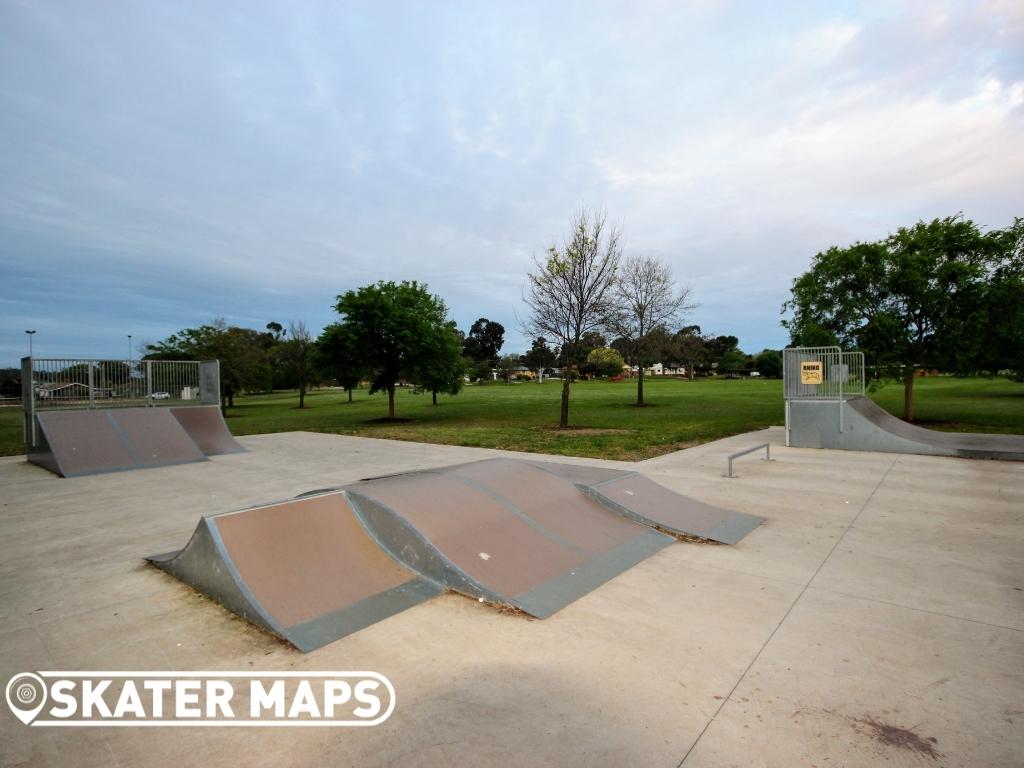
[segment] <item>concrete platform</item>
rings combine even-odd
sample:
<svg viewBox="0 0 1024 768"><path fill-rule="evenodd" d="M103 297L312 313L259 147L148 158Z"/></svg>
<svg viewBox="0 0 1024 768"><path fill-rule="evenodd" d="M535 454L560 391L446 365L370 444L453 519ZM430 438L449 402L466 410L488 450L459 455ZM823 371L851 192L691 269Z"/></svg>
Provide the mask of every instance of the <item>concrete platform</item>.
<svg viewBox="0 0 1024 768"><path fill-rule="evenodd" d="M441 596L303 656L143 562L144 554L175 549L205 515L392 472L512 453L299 433L240 438L250 452L143 472L61 479L20 459L0 459L0 680L19 672L44 669L291 670L369 669L388 676L397 690L397 709L384 725L363 729L219 728L32 729L0 713L0 765L206 766L211 764L409 766L808 766L1021 766L1024 753L1024 464L782 447L782 428L735 437L638 464L603 462L606 466L635 470L698 500L769 518L735 547L675 543L542 622L499 613L459 596ZM768 439L772 444L773 464L749 455L736 462L737 479L724 479L726 454Z"/></svg>

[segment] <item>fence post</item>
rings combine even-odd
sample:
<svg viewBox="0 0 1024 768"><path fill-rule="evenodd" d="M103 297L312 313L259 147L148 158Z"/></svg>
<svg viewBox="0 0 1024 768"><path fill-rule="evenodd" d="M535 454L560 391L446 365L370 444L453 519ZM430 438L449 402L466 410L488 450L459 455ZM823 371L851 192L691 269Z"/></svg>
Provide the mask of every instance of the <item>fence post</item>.
<svg viewBox="0 0 1024 768"><path fill-rule="evenodd" d="M22 406L24 415L23 428L23 435L27 446L34 447L37 441L35 418L35 390L33 357L24 357L22 361L21 381L22 395Z"/></svg>
<svg viewBox="0 0 1024 768"><path fill-rule="evenodd" d="M148 360L145 363L146 396L146 403L147 407L152 407L152 361Z"/></svg>

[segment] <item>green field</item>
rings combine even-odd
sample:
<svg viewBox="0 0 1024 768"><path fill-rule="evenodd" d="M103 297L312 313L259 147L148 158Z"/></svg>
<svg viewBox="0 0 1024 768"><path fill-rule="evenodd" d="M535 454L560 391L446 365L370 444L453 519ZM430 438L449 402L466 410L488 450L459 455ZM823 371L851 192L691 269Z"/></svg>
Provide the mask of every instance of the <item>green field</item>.
<svg viewBox="0 0 1024 768"><path fill-rule="evenodd" d="M296 392L240 397L227 417L230 429L236 435L303 430L392 439L629 460L647 458L689 446L784 422L781 380L649 380L646 389L650 407L635 408L635 383L583 382L574 385L570 418L573 430L557 430L560 382L470 385L457 397L440 396L436 408L428 396L401 389L396 396L396 416L410 421L399 423L374 422L387 414L385 397L357 390L350 405L340 390L316 390L307 396L307 408L298 410ZM960 379L940 377L918 380L915 399L918 421L922 426L957 431L1024 433L1024 386L1005 379ZM16 455L23 451L19 408L0 409L0 455ZM899 416L902 408L902 386L892 384L871 395L881 405Z"/></svg>

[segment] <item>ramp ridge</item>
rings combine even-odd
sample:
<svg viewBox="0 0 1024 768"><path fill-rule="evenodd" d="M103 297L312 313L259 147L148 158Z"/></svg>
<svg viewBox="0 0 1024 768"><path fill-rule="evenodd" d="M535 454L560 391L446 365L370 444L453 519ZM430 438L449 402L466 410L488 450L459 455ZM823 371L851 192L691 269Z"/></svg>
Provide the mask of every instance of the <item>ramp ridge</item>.
<svg viewBox="0 0 1024 768"><path fill-rule="evenodd" d="M144 468L144 464L136 448L123 429L113 416L109 409L103 412L117 435L134 462L136 466L128 469Z"/></svg>
<svg viewBox="0 0 1024 768"><path fill-rule="evenodd" d="M371 537L395 562L411 570L421 577L433 583L477 599L481 598L492 603L503 604L508 601L484 586L477 580L462 570L395 510L370 496L347 489L345 492L358 519Z"/></svg>

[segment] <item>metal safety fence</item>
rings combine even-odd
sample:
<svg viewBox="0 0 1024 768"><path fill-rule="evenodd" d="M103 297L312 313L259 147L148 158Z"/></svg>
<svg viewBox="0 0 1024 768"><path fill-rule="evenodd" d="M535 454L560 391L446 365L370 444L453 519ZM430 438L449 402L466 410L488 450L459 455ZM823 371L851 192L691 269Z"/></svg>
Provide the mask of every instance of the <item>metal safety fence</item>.
<svg viewBox="0 0 1024 768"><path fill-rule="evenodd" d="M862 352L845 352L836 346L786 348L783 352L786 445L790 446L793 423L793 410L799 408L835 408L839 434L844 433L846 401L850 398L864 396L866 392L864 356Z"/></svg>
<svg viewBox="0 0 1024 768"><path fill-rule="evenodd" d="M788 348L783 351L784 396L786 400L798 399L840 400L865 394L865 372L863 352L845 352L834 346L824 347L806 347Z"/></svg>
<svg viewBox="0 0 1024 768"><path fill-rule="evenodd" d="M50 359L27 357L22 359L22 408L24 412L26 438L33 446L36 442L35 414L47 410L60 410L201 405L218 404L220 400L219 361L112 360L90 359Z"/></svg>
<svg viewBox="0 0 1024 768"><path fill-rule="evenodd" d="M29 384L28 396L36 410L55 409L109 408L113 407L197 404L201 403L201 361L138 361L26 358L23 362L23 383Z"/></svg>

